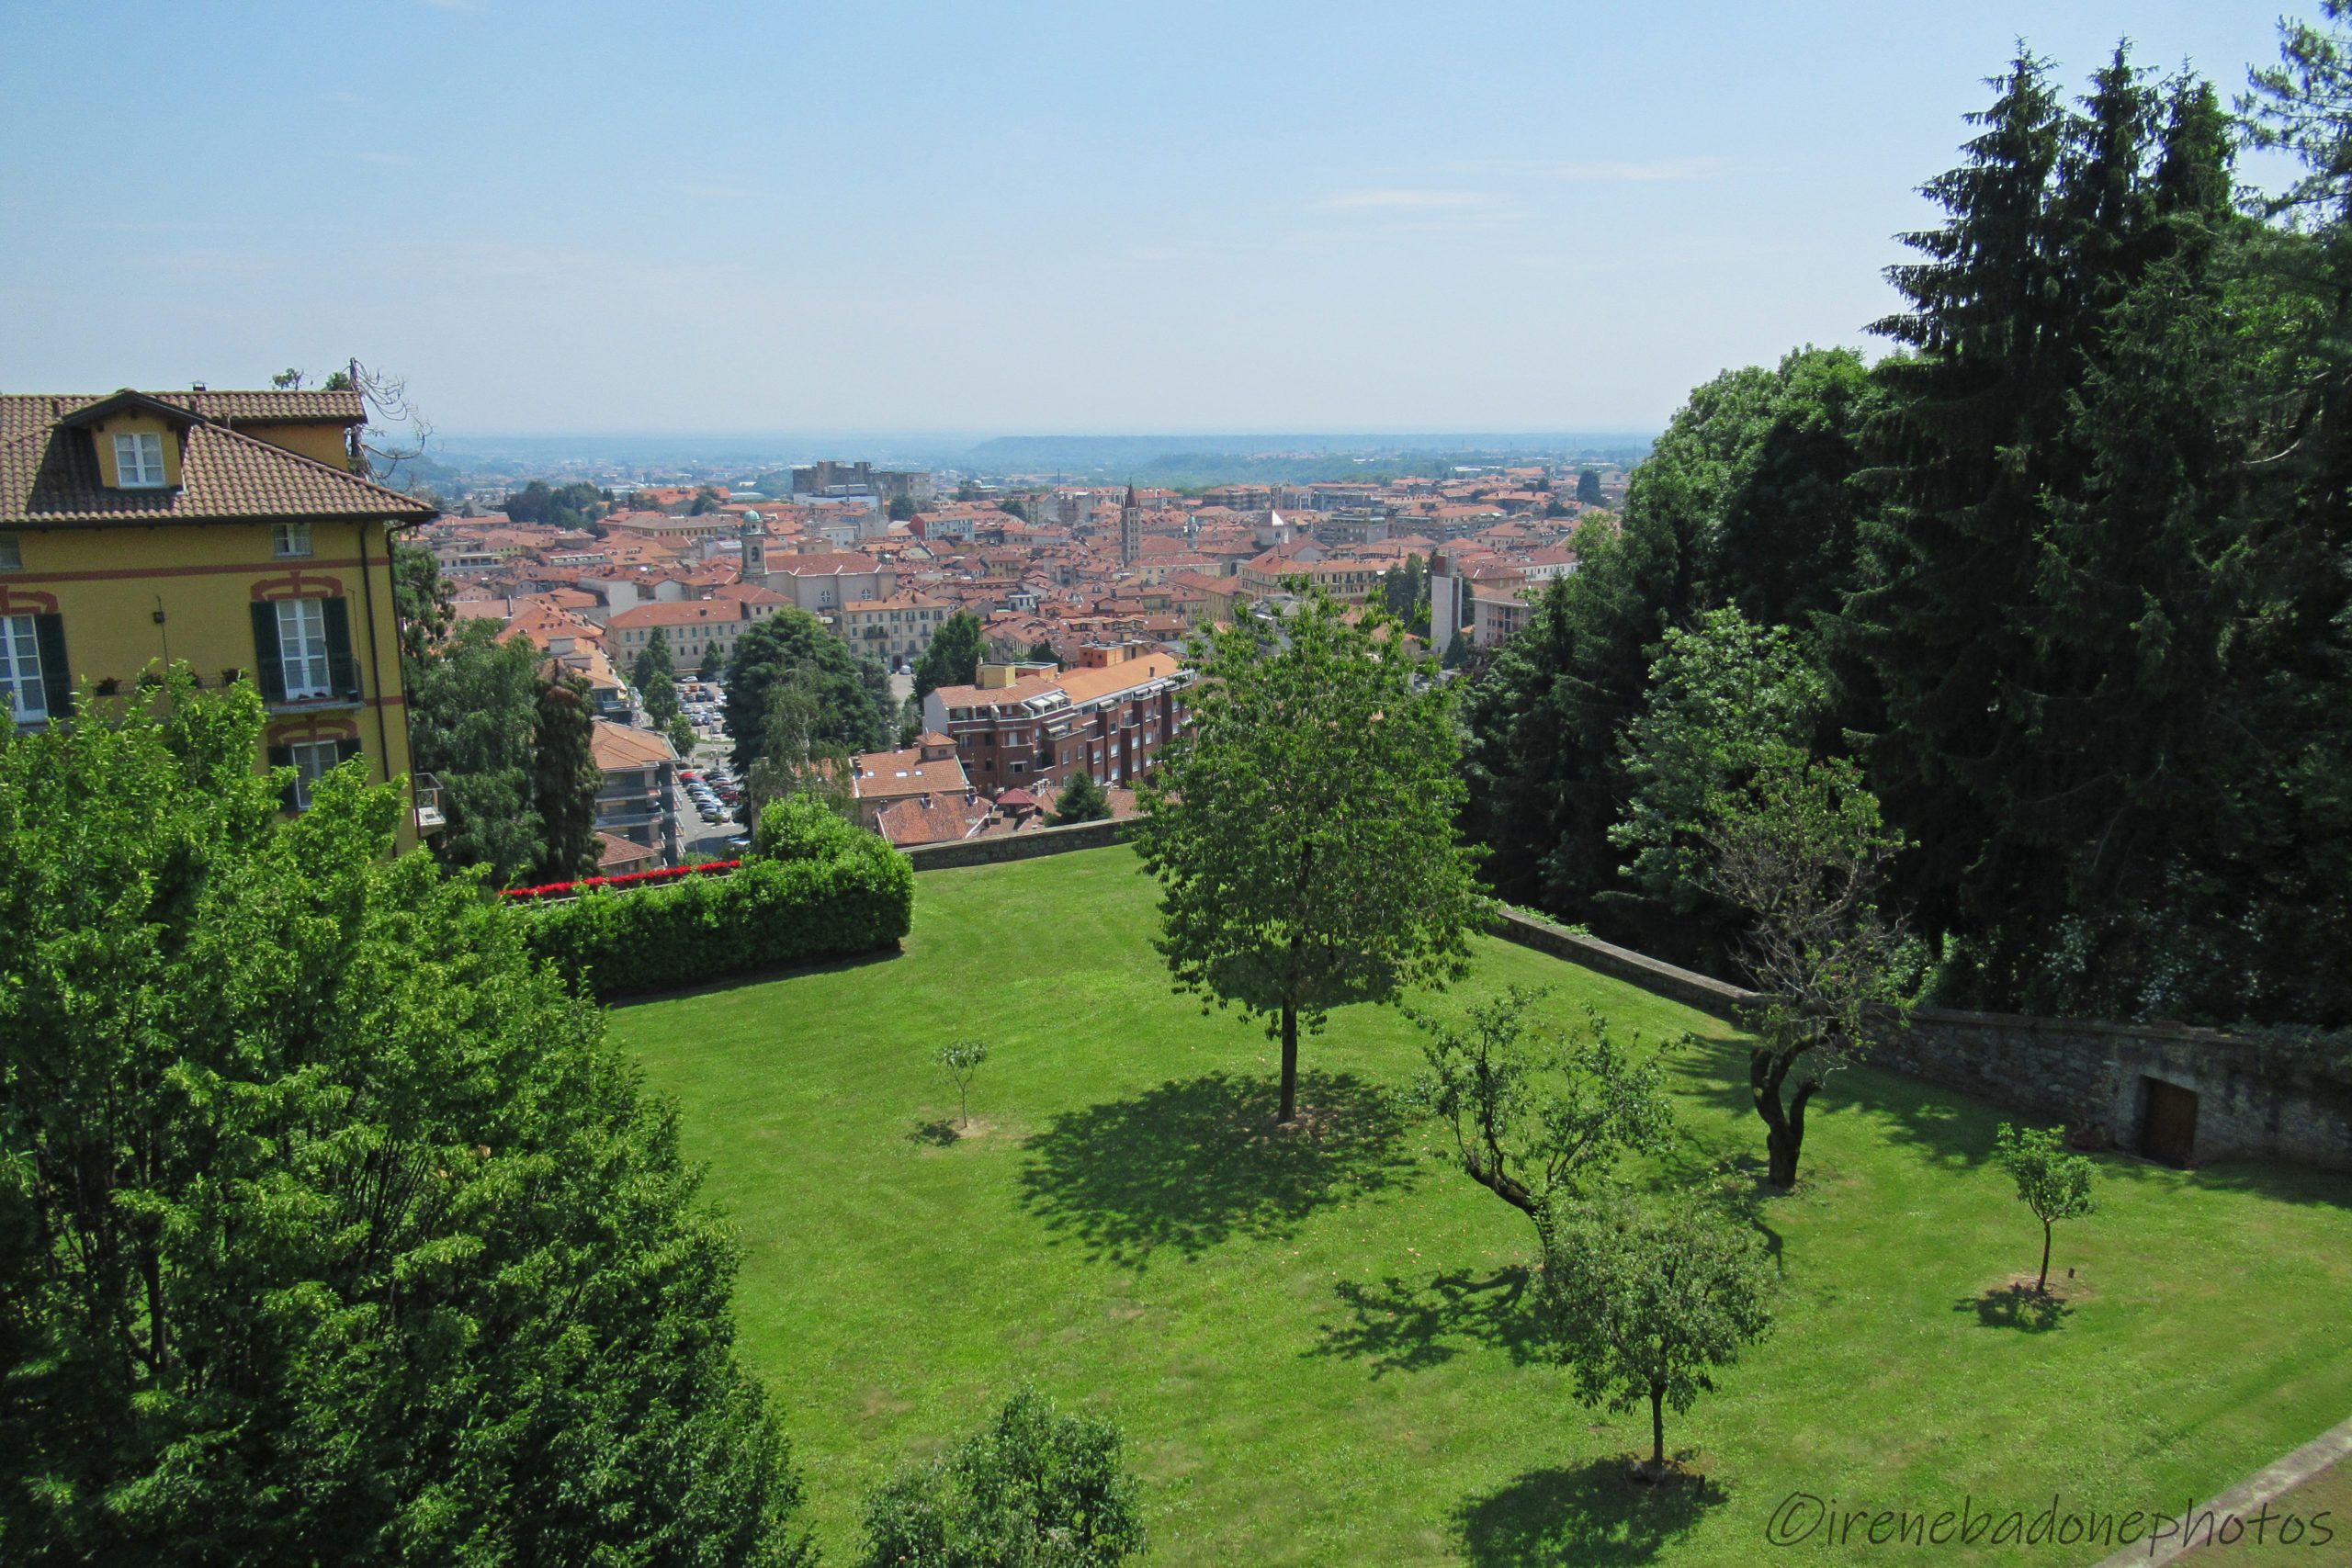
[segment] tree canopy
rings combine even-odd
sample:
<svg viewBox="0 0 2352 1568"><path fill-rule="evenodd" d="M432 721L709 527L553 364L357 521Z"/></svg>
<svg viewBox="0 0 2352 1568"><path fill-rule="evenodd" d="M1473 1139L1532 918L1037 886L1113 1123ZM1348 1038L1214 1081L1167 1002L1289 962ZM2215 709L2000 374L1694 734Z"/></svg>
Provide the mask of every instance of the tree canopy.
<svg viewBox="0 0 2352 1568"><path fill-rule="evenodd" d="M808 731L814 747L855 753L887 746L897 733L896 705L890 698L887 673L876 664L857 656L816 616L796 607L785 607L746 630L738 639L728 668L724 710L735 770L745 772L766 752L767 723L773 690L782 681L800 682L811 705Z"/></svg>
<svg viewBox="0 0 2352 1568"><path fill-rule="evenodd" d="M967 611L957 611L938 626L913 669L914 694L918 699L943 686L970 684L975 681L978 666L985 651L986 637L981 622Z"/></svg>
<svg viewBox="0 0 2352 1568"><path fill-rule="evenodd" d="M200 692L183 667L146 709L0 741L0 1507L12 1562L797 1562L804 1560L786 1443L732 1349L733 1243L699 1201L668 1109L643 1099L597 1014L528 959L515 916L422 854L390 855L403 799L348 764L320 780L300 817L281 815L278 779L254 770L265 710L250 685Z"/></svg>
<svg viewBox="0 0 2352 1568"><path fill-rule="evenodd" d="M1441 982L1464 972L1469 933L1484 909L1474 878L1475 854L1459 841L1454 821L1462 796L1452 685L1435 682L1432 662L1411 652L1397 625L1376 612L1351 622L1347 609L1315 591L1280 626L1249 620L1195 641L1199 682L1184 694L1190 716L1141 785L1137 849L1162 890L1163 931L1158 943L1180 988L1265 1019L1283 1048L1281 1121L1295 1119L1299 1025L1318 1032L1329 1009L1351 1001L1391 1001L1406 987Z"/></svg>

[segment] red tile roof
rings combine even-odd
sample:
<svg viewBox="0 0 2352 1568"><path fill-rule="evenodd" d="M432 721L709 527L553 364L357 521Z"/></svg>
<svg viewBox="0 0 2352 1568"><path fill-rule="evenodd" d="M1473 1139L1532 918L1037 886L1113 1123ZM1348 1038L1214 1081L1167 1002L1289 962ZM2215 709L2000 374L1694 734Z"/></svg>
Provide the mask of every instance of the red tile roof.
<svg viewBox="0 0 2352 1568"><path fill-rule="evenodd" d="M32 525L162 525L323 519L428 521L436 508L337 468L200 417L185 430L179 486L166 489L116 490L101 484L94 442L77 429L60 429L57 421L100 400L0 395L0 523Z"/></svg>

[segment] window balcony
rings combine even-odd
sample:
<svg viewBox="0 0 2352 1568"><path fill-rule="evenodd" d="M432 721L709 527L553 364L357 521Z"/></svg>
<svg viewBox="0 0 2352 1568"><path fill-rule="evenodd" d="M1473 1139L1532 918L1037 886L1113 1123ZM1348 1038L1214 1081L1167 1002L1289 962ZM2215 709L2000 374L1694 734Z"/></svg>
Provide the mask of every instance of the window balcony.
<svg viewBox="0 0 2352 1568"><path fill-rule="evenodd" d="M446 818L441 804L441 786L435 774L421 773L413 775L412 785L414 800L414 816L419 834L429 835L446 827Z"/></svg>

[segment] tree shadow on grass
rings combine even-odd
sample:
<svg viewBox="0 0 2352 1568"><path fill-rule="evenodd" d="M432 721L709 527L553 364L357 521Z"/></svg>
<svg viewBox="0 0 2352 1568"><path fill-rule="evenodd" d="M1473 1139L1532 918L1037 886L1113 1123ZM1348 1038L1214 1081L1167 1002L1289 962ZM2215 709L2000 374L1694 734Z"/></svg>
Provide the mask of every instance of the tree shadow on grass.
<svg viewBox="0 0 2352 1568"><path fill-rule="evenodd" d="M927 1146L937 1147L950 1146L958 1142L960 1134L955 1123L944 1118L918 1122L906 1135L910 1142Z"/></svg>
<svg viewBox="0 0 2352 1568"><path fill-rule="evenodd" d="M1545 1337L1530 1270L1514 1265L1481 1280L1458 1271L1437 1274L1425 1285L1408 1285L1394 1275L1374 1285L1345 1280L1334 1292L1351 1316L1347 1321L1321 1325L1321 1340L1303 1355L1368 1360L1375 1379L1392 1371L1419 1371L1447 1362L1467 1348L1501 1348L1520 1366L1540 1358Z"/></svg>
<svg viewBox="0 0 2352 1568"><path fill-rule="evenodd" d="M1974 1312L1983 1326L2040 1333L2057 1328L2075 1309L2055 1294L2035 1292L2030 1285L1996 1287L1976 1297L1963 1298L1951 1309L1957 1313Z"/></svg>
<svg viewBox="0 0 2352 1568"><path fill-rule="evenodd" d="M1630 1459L1620 1456L1569 1469L1555 1467L1528 1472L1494 1492L1466 1499L1454 1509L1453 1524L1467 1561L1483 1568L1558 1567L1598 1568L1650 1562L1696 1527L1708 1511L1725 1501L1725 1492L1710 1479L1684 1476L1664 1485L1645 1485L1632 1479Z"/></svg>
<svg viewBox="0 0 2352 1568"><path fill-rule="evenodd" d="M1300 1077L1300 1120L1289 1129L1276 1126L1277 1091L1272 1080L1217 1073L1182 1082L1170 1080L1132 1098L1066 1111L1024 1143L1028 1158L1020 1177L1021 1201L1056 1237L1081 1243L1096 1259L1141 1269L1163 1247L1192 1258L1237 1235L1270 1237L1287 1234L1314 1209L1339 1195L1379 1190L1408 1182L1416 1168L1403 1150L1404 1117L1381 1088L1350 1074L1306 1073Z"/></svg>

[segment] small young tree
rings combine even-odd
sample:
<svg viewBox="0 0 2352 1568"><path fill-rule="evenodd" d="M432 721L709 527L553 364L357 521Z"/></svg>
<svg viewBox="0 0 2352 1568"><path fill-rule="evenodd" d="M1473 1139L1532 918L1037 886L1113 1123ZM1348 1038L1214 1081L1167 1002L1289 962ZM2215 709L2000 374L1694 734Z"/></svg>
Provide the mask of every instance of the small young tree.
<svg viewBox="0 0 2352 1568"><path fill-rule="evenodd" d="M2090 1190L2095 1168L2088 1157L2067 1151L2060 1129L2018 1128L2005 1122L1996 1131L1996 1157L2015 1180L2018 1197L2043 1224L2044 1239L2036 1294L2046 1293L2054 1222L2087 1216L2097 1210Z"/></svg>
<svg viewBox="0 0 2352 1568"><path fill-rule="evenodd" d="M1872 1021L1900 1021L1916 961L1898 927L1882 916L1876 900L1886 863L1903 843L1899 835L1883 825L1877 803L1848 759L1814 762L1793 745L1763 747L1758 765L1744 783L1712 795L1702 829L1707 886L1744 917L1740 960L1763 1000L1749 1020L1751 1100L1768 1129L1768 1180L1783 1190L1795 1184L1807 1105L1830 1071L1862 1055Z"/></svg>
<svg viewBox="0 0 2352 1568"><path fill-rule="evenodd" d="M1298 1031L1317 1031L1329 1009L1352 1001L1391 1001L1406 987L1457 977L1466 969L1467 936L1487 908L1472 874L1476 859L1455 828L1463 797L1452 686L1388 632L1396 624L1373 606L1351 623L1351 611L1315 590L1278 628L1250 619L1192 646L1201 678L1187 694L1192 719L1167 748L1161 766L1139 786L1138 851L1162 888L1160 948L1179 988L1265 1019L1282 1051L1279 1122L1295 1120Z"/></svg>
<svg viewBox="0 0 2352 1568"><path fill-rule="evenodd" d="M1125 1467L1121 1433L1101 1418L1060 1415L1051 1400L1032 1387L1023 1387L998 1411L987 1428L965 1440L944 1461L902 1472L868 1498L865 1513L867 1548L858 1562L866 1568L1113 1568L1146 1546L1136 1477Z"/></svg>
<svg viewBox="0 0 2352 1568"><path fill-rule="evenodd" d="M672 716L665 728L664 735L681 760L690 760L699 738L692 723L683 712Z"/></svg>
<svg viewBox="0 0 2352 1568"><path fill-rule="evenodd" d="M1089 773L1081 772L1072 775L1057 796L1048 825L1060 826L1104 819L1111 816L1111 805L1103 787Z"/></svg>
<svg viewBox="0 0 2352 1568"><path fill-rule="evenodd" d="M967 1039L949 1043L939 1048L936 1059L948 1074L957 1089L959 1099L959 1125L968 1129L968 1088L978 1068L988 1059L989 1048L983 1041Z"/></svg>
<svg viewBox="0 0 2352 1568"><path fill-rule="evenodd" d="M1653 1450L1642 1472L1654 1480L1666 1473L1663 1412L1686 1413L1701 1393L1713 1392L1713 1369L1728 1365L1770 1332L1773 1274L1759 1236L1722 1216L1698 1194L1685 1191L1640 1208L1623 1201L1605 1206L1584 1205L1559 1232L1546 1256L1544 1290L1558 1352L1575 1372L1581 1400L1625 1412L1647 1400L1652 1416Z"/></svg>
<svg viewBox="0 0 2352 1568"><path fill-rule="evenodd" d="M1413 1104L1449 1126L1464 1173L1530 1218L1548 1252L1562 1201L1591 1193L1623 1153L1661 1148L1672 1133L1673 1108L1660 1087L1662 1069L1654 1055L1639 1059L1611 1042L1606 1019L1587 1009L1585 1027L1563 1038L1528 1016L1545 993L1512 985L1503 995L1466 1009L1466 1028L1411 1008L1407 1014L1424 1032L1425 1068L1409 1092Z"/></svg>

